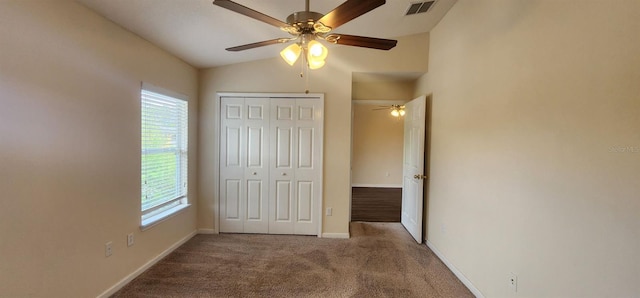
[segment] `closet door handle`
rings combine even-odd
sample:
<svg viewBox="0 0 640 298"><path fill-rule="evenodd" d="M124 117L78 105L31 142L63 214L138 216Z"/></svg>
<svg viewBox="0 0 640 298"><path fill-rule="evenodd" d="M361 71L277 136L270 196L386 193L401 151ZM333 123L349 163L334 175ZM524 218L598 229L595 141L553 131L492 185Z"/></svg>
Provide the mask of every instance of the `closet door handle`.
<svg viewBox="0 0 640 298"><path fill-rule="evenodd" d="M252 175L257 175L257 172L253 172Z"/></svg>
<svg viewBox="0 0 640 298"><path fill-rule="evenodd" d="M285 173L281 173L282 176L286 176L288 174Z"/></svg>

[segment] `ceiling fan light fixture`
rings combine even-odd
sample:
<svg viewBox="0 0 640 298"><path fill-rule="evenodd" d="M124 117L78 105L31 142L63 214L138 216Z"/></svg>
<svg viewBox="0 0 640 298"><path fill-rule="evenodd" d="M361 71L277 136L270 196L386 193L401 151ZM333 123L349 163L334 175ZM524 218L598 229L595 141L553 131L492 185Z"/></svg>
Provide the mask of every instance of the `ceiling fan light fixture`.
<svg viewBox="0 0 640 298"><path fill-rule="evenodd" d="M325 60L328 54L328 49L323 45L319 42L315 40L313 40L308 43L308 57L310 61L314 60L318 61L321 60Z"/></svg>
<svg viewBox="0 0 640 298"><path fill-rule="evenodd" d="M325 65L325 61L324 60L314 61L309 60L308 62L309 68L313 70L318 69L324 66Z"/></svg>
<svg viewBox="0 0 640 298"><path fill-rule="evenodd" d="M325 65L325 60L328 54L328 49L323 45L319 42L315 40L310 40L306 45L306 57L309 68L313 70L321 68Z"/></svg>
<svg viewBox="0 0 640 298"><path fill-rule="evenodd" d="M406 113L403 105L391 105L391 115L394 117L400 117L405 115Z"/></svg>
<svg viewBox="0 0 640 298"><path fill-rule="evenodd" d="M290 65L292 66L296 62L299 57L301 53L301 47L297 44L292 44L280 52L281 57Z"/></svg>

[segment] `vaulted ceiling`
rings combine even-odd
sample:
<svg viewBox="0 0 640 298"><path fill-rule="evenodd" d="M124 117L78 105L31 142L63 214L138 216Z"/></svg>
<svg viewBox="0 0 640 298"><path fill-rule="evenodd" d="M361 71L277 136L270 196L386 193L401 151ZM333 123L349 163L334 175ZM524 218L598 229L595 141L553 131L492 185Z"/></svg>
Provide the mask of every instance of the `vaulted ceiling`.
<svg viewBox="0 0 640 298"><path fill-rule="evenodd" d="M214 5L210 0L76 0L94 11L198 68L207 68L279 56L282 45L274 45L238 52L227 52L224 48L255 42L289 36L280 29ZM385 38L390 38L427 32L433 28L457 0L438 0L427 13L404 16L407 9L416 0L390 0L384 5L338 28L336 33ZM305 0L233 0L238 3L283 21L293 12L305 10ZM325 14L341 4L345 0L311 0L310 10ZM374 50L362 48L363 53Z"/></svg>

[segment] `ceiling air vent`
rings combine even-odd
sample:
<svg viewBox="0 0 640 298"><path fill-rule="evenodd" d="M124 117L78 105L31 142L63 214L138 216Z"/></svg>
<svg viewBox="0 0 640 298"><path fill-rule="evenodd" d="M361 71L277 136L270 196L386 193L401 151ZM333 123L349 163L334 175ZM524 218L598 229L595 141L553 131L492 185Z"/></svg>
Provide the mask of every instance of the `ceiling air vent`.
<svg viewBox="0 0 640 298"><path fill-rule="evenodd" d="M424 13L430 10L430 9L436 1L426 1L424 2L419 2L411 3L405 14L406 15L412 15L420 13Z"/></svg>

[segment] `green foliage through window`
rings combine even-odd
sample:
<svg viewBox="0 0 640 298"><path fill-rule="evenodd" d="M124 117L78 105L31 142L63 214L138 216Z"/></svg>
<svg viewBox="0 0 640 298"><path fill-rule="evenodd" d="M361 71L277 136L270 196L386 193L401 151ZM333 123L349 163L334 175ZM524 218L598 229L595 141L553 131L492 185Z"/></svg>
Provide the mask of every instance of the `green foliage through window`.
<svg viewBox="0 0 640 298"><path fill-rule="evenodd" d="M143 212L162 207L186 196L187 190L187 126L187 101L147 90L143 89L141 93L141 185L141 207Z"/></svg>

